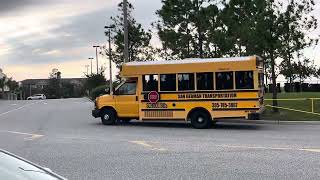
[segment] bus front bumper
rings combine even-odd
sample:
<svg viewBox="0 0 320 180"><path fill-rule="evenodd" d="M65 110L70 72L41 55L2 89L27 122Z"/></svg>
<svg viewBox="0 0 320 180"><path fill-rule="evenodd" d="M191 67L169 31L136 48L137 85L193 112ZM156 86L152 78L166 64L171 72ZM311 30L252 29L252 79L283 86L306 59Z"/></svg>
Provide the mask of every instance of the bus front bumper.
<svg viewBox="0 0 320 180"><path fill-rule="evenodd" d="M96 118L100 117L100 110L99 109L95 109L93 110L92 111L92 116Z"/></svg>

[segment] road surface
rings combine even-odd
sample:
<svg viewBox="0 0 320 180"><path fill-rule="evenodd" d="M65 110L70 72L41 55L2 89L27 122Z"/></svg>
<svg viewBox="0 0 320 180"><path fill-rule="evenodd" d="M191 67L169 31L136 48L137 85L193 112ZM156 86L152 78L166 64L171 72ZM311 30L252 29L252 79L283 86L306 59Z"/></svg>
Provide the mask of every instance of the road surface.
<svg viewBox="0 0 320 180"><path fill-rule="evenodd" d="M214 128L203 130L192 129L190 125L161 123L145 123L135 122L114 126L102 126L99 119L91 117L90 112L93 107L93 103L85 99L64 99L62 100L28 101L0 101L0 148L7 150L43 166L48 167L59 174L68 178L77 180L106 179L237 179L320 179L320 125L239 124L221 123Z"/></svg>

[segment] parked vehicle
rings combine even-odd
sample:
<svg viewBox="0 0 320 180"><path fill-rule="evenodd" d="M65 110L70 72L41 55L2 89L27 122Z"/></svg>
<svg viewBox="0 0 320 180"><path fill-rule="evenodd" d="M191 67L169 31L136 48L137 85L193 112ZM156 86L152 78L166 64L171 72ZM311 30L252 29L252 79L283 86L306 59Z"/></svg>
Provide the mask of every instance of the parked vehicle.
<svg viewBox="0 0 320 180"><path fill-rule="evenodd" d="M110 95L104 95L97 98L95 102L95 108L92 112L93 117L100 117L104 125L114 125L118 118L124 120L133 119L137 119L141 121L179 121L190 122L194 128L208 128L217 121L222 121L226 118L240 118L254 120L258 119L264 108L263 103L263 60L255 55L250 57L219 58L203 59L190 59L174 61L165 61L133 62L125 63L122 67L121 75L124 80Z"/></svg>
<svg viewBox="0 0 320 180"><path fill-rule="evenodd" d="M29 100L42 100L46 99L46 96L43 94L37 94L30 96L26 99Z"/></svg>
<svg viewBox="0 0 320 180"><path fill-rule="evenodd" d="M49 169L48 168L44 168L31 162L24 159L6 151L0 149L0 179L3 180L65 180L67 179L54 173Z"/></svg>

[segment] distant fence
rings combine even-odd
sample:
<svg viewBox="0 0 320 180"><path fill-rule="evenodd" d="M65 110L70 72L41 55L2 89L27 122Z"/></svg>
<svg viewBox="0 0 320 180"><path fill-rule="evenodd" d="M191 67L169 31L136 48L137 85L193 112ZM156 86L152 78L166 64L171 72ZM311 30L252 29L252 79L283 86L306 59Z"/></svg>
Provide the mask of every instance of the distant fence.
<svg viewBox="0 0 320 180"><path fill-rule="evenodd" d="M295 120L302 121L310 121L308 120L319 121L320 119L320 98L297 98L295 99L277 99L278 104L277 106L273 106L272 101L273 103L273 99L265 99L265 108L266 106L265 118L275 120L281 121L282 120L286 121L290 120L297 121ZM271 108L275 108L279 109L279 113L274 113Z"/></svg>
<svg viewBox="0 0 320 180"><path fill-rule="evenodd" d="M280 92L284 91L285 92L320 92L320 84L304 83L303 83L296 82L291 84L289 83L284 83L284 87L282 88L280 83L277 83L277 91ZM265 91L268 93L269 91L269 93L273 91L273 87L272 84L268 84L268 87L265 87Z"/></svg>
<svg viewBox="0 0 320 180"><path fill-rule="evenodd" d="M266 106L269 107L273 107L290 111L300 112L309 114L318 115L320 116L320 98L298 98L294 99L277 99L279 105L277 106L272 106L271 104L273 100L274 99L264 99L269 103L266 103ZM299 103L292 103L292 101L295 101Z"/></svg>

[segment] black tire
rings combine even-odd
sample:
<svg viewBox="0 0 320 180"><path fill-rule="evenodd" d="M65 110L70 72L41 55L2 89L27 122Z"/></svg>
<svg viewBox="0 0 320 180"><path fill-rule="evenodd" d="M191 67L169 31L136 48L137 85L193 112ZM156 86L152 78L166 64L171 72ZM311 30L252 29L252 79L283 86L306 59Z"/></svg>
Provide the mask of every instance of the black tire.
<svg viewBox="0 0 320 180"><path fill-rule="evenodd" d="M210 128L212 124L212 120L210 114L209 114L205 111L201 110L197 110L193 112L192 113L190 116L192 126L197 129L205 129Z"/></svg>
<svg viewBox="0 0 320 180"><path fill-rule="evenodd" d="M101 118L102 124L107 125L113 125L115 124L117 119L116 114L116 112L114 110L110 109L104 109L101 113Z"/></svg>

